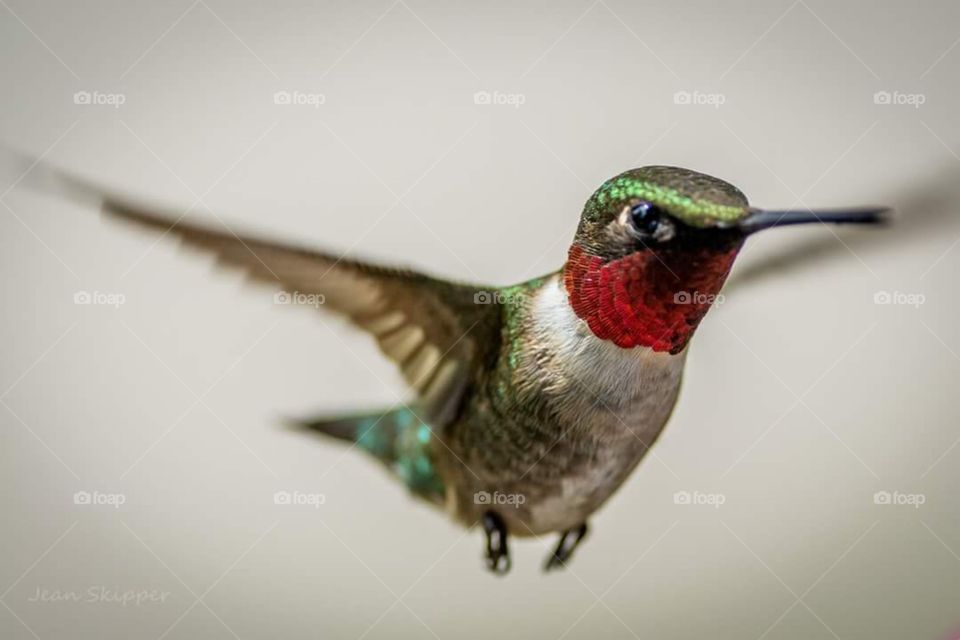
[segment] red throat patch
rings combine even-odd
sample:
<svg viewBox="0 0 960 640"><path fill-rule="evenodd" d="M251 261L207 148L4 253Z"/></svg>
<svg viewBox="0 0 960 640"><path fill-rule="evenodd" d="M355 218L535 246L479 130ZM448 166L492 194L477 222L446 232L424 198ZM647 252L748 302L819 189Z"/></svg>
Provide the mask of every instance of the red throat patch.
<svg viewBox="0 0 960 640"><path fill-rule="evenodd" d="M582 246L574 245L570 250L564 273L564 282L570 303L577 316L585 321L598 338L609 340L624 348L646 346L658 352L678 353L684 348L701 320L714 302L732 266L739 247L720 252L708 249L692 254L688 252L675 258L659 256L650 251L642 251L608 262L587 252Z"/></svg>

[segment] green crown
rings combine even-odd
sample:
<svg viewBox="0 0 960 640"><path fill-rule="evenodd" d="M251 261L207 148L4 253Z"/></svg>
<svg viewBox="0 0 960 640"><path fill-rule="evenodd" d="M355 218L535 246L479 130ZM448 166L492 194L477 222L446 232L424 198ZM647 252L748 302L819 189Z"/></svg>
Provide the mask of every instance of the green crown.
<svg viewBox="0 0 960 640"><path fill-rule="evenodd" d="M619 204L634 199L646 200L656 205L685 224L700 228L731 226L749 214L749 204L743 193L731 184L713 177L677 167L649 166L627 171L605 182L593 195L587 205L588 211L592 208L596 214L608 210L611 203Z"/></svg>

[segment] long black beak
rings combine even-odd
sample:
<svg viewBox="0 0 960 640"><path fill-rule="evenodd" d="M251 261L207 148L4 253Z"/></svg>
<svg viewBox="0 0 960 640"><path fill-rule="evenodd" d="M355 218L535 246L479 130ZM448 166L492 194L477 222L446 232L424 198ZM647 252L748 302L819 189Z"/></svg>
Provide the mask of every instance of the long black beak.
<svg viewBox="0 0 960 640"><path fill-rule="evenodd" d="M748 235L764 229L782 226L814 223L851 224L882 224L889 221L893 209L877 206L843 209L807 210L769 210L751 209L749 214L739 224L739 229Z"/></svg>

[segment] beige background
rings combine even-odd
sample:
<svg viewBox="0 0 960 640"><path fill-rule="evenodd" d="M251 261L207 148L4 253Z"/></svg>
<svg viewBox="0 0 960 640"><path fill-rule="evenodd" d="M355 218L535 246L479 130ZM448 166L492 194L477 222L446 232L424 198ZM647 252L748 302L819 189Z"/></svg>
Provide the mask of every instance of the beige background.
<svg viewBox="0 0 960 640"><path fill-rule="evenodd" d="M405 393L398 376L369 340L329 316L274 306L271 293L241 287L238 277L211 273L209 262L100 219L90 207L36 194L13 168L3 174L0 228L4 312L0 330L0 506L0 636L7 638L597 638L945 638L960 631L960 399L960 325L956 323L960 179L960 6L953 2L632 2L434 3L415 0L356 2L66 2L3 0L0 7L1 142L125 191L228 224L469 280L506 284L559 266L583 202L600 182L627 168L652 163L679 164L729 179L760 206L894 204L902 216L887 232L815 228L774 231L750 241L727 290L694 339L680 405L652 456L592 522L593 532L568 572L544 577L538 568L553 540L516 542L513 574L498 580L481 568L481 540L407 498L375 465L355 453L278 428L277 417L391 405ZM278 490L324 494L320 508L275 505ZM157 601L123 606L100 597L100 589L152 592ZM123 495L122 507L73 504L78 490ZM123 294L121 307L73 304L79 291ZM723 495L722 507L674 504L677 491ZM522 106L474 104L478 90L522 95ZM78 91L123 95L123 106L74 104ZM277 105L276 91L323 95L323 105ZM878 490L923 498L922 506L874 504ZM878 90L905 95L922 95L923 105L874 103ZM874 304L876 292L911 294L924 304ZM676 104L681 91L721 105ZM58 594L78 593L79 602L50 602Z"/></svg>

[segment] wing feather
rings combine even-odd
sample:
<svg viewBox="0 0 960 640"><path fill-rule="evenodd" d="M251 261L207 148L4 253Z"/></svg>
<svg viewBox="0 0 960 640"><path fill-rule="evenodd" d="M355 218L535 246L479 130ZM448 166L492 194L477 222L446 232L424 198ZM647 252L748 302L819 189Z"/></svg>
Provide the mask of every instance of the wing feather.
<svg viewBox="0 0 960 640"><path fill-rule="evenodd" d="M105 214L178 239L189 248L213 255L220 265L242 271L248 280L293 292L324 295L323 308L341 313L375 338L384 352L398 365L407 381L417 393L420 407L435 427L442 427L457 413L466 384L499 349L501 312L495 299L489 304L477 304L476 294L487 289L436 279L411 270L379 266L287 244L186 222L170 211L120 195L33 158L1 147L0 164L12 166L22 182L42 192L64 196L74 201L102 206ZM489 294L480 299L490 303Z"/></svg>
<svg viewBox="0 0 960 640"><path fill-rule="evenodd" d="M468 378L476 374L484 359L498 348L500 336L500 313L498 304L477 304L476 294L485 289L436 279L411 270L383 267L315 251L186 222L169 215L107 196L103 202L104 212L109 216L176 237L187 247L213 254L218 264L243 271L251 281L275 286L291 293L323 295L322 308L342 313L362 329L373 335L383 352L398 365L406 381L417 393L425 417L439 427L450 421L455 414Z"/></svg>

